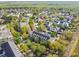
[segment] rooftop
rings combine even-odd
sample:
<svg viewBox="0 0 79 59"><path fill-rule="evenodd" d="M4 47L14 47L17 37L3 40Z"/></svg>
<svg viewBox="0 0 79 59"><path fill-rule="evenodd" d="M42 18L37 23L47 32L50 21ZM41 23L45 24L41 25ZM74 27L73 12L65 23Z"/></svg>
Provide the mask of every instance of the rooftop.
<svg viewBox="0 0 79 59"><path fill-rule="evenodd" d="M5 52L8 58L9 57L23 57L23 56L20 52L16 45L15 45L14 41L10 40L7 40L9 41L3 44L2 43L2 47Z"/></svg>

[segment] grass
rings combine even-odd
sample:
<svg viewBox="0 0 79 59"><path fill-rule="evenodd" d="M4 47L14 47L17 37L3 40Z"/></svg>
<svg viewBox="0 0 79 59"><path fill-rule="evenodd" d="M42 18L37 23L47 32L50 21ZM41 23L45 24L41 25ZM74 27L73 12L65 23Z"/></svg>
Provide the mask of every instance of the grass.
<svg viewBox="0 0 79 59"><path fill-rule="evenodd" d="M23 3L15 3L17 4L13 3L12 4L8 2L9 3L2 3L0 4L0 8L7 8L14 7L12 8L17 7L47 7L51 8L49 7L58 8L64 8L73 9L77 10L74 8L78 8L79 7L78 4L50 4L52 5L45 3L39 3L35 4Z"/></svg>
<svg viewBox="0 0 79 59"><path fill-rule="evenodd" d="M70 56L77 56L78 58L79 54L79 38L78 36L77 42L75 47L73 47L72 55Z"/></svg>

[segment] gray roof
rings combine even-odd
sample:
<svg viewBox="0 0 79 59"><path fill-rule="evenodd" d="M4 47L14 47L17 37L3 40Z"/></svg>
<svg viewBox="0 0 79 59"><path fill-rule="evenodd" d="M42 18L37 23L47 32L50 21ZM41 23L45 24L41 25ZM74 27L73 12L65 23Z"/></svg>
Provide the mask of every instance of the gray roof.
<svg viewBox="0 0 79 59"><path fill-rule="evenodd" d="M34 33L44 37L48 39L50 39L50 36L48 36L39 32L35 31L32 32Z"/></svg>

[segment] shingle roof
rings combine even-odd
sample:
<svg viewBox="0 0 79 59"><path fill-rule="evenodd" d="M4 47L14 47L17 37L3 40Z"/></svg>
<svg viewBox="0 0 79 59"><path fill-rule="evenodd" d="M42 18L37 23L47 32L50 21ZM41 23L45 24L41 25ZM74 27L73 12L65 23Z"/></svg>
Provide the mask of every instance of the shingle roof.
<svg viewBox="0 0 79 59"><path fill-rule="evenodd" d="M34 33L47 38L48 40L50 37L41 33L34 31L32 32Z"/></svg>

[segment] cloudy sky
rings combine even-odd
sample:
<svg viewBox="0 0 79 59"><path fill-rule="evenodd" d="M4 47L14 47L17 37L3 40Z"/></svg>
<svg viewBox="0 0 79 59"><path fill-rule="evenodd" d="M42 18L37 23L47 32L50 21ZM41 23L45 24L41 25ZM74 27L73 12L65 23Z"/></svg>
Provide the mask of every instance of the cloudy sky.
<svg viewBox="0 0 79 59"><path fill-rule="evenodd" d="M1 1L79 1L79 0L0 0Z"/></svg>

